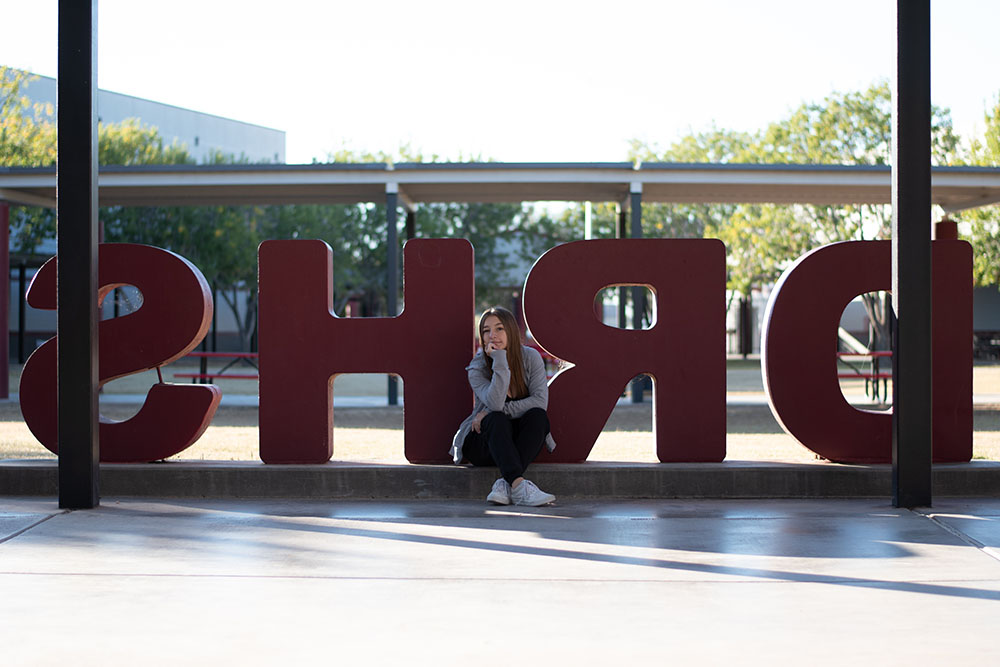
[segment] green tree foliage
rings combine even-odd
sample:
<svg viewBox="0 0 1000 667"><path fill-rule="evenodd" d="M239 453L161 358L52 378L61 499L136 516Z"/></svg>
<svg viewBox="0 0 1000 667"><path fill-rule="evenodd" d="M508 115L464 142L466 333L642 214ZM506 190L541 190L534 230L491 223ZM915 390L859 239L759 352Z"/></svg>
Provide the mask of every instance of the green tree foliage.
<svg viewBox="0 0 1000 667"><path fill-rule="evenodd" d="M98 136L98 159L100 165L153 165L176 164L194 164L194 160L183 146L176 143L165 145L157 129L151 126L143 125L134 117L115 124L100 124Z"/></svg>
<svg viewBox="0 0 1000 667"><path fill-rule="evenodd" d="M21 89L33 79L27 72L0 65L0 167L24 166L29 167L54 165L56 156L55 126L51 119L53 112L52 104L32 104Z"/></svg>
<svg viewBox="0 0 1000 667"><path fill-rule="evenodd" d="M0 66L0 167L41 167L54 165L56 158L56 129L52 117L54 111L51 104L32 104L21 90L35 78L21 70ZM54 235L55 225L54 211L39 208L15 206L10 209L11 231L16 254L31 255L42 238Z"/></svg>
<svg viewBox="0 0 1000 667"><path fill-rule="evenodd" d="M35 78L23 71L0 66L0 167L39 167L54 166L56 162L57 133L52 104L32 103L21 90ZM128 119L118 124L101 124L98 136L98 160L101 165L189 164L194 162L184 147L176 144L165 145L156 128L140 124L137 119Z"/></svg>
<svg viewBox="0 0 1000 667"><path fill-rule="evenodd" d="M633 142L632 159L681 162L888 165L891 158L891 91L887 81L878 81L864 90L829 95L821 101L804 103L785 117L754 133L728 131L713 127L706 132L689 134L665 150ZM837 241L891 238L891 209L885 205L850 205L846 206L729 204L689 207L688 216L704 221L704 233L725 240L728 250L729 288L745 295L753 289L776 280L782 271L796 258L810 248ZM934 164L953 164L959 161L959 139L953 130L948 109L932 108L932 160ZM876 344L888 335L887 301L883 293L862 296L871 321L876 324L871 343Z"/></svg>
<svg viewBox="0 0 1000 667"><path fill-rule="evenodd" d="M891 160L891 90L887 81L879 81L863 91L832 94L819 103L803 104L786 120L772 124L762 132L757 148L761 161L813 164L888 165ZM813 247L837 241L891 238L891 206L875 205L820 206L813 205L792 207L809 235L807 245ZM948 110L932 107L932 163L942 165L956 163L959 140L953 131ZM887 347L889 339L889 304L887 295L883 292L862 294L862 301L872 325L869 342L870 346Z"/></svg>
<svg viewBox="0 0 1000 667"><path fill-rule="evenodd" d="M242 288L254 285L256 276L256 248L259 243L258 222L262 214L260 209L233 207L103 207L98 211L106 241L144 243L172 250L187 258L199 267L236 315L244 339L248 340L255 328L256 296L241 309L237 303ZM0 67L0 166L40 167L54 166L56 158L56 128L51 105L31 105L22 88L32 80L26 72ZM119 123L101 124L98 133L98 160L101 165L141 165L194 164L193 160L182 145L165 143L156 128L143 125L134 118ZM56 235L55 211L51 209L18 206L11 209L11 224L16 252L25 257L32 256L42 241ZM213 163L232 161L224 156L214 156Z"/></svg>
<svg viewBox="0 0 1000 667"><path fill-rule="evenodd" d="M730 300L739 295L748 299L752 290L777 279L787 263L807 246L804 224L785 207L767 204L725 204L643 205L643 235L674 237L709 237L722 239L727 248L727 287L730 291ZM757 152L759 141L753 134L713 127L706 131L689 134L665 149L632 142L630 158L646 162L707 163L752 163L761 161Z"/></svg>
<svg viewBox="0 0 1000 667"><path fill-rule="evenodd" d="M52 167L56 161L57 134L52 106L47 104L32 104L22 90L34 77L22 71L4 67L0 69L0 166L15 167ZM101 124L98 133L98 160L101 165L181 164L194 162L183 147L176 144L165 145L156 128L140 124L136 119L127 119L121 123ZM15 252L23 256L32 256L42 240L55 237L56 227L55 212L51 209L18 206L11 209L12 234L15 244ZM145 215L155 220L157 212L131 214L139 219L132 227L144 227L141 220ZM101 209L101 219L121 214L118 209ZM150 239L150 244L168 247L162 236ZM149 229L143 229L137 234L149 236Z"/></svg>
<svg viewBox="0 0 1000 667"><path fill-rule="evenodd" d="M435 238L465 238L471 242L475 251L475 277L477 310L495 304L509 305L515 294L520 292L521 280L520 269L529 264L527 243L534 235L535 223L526 207L520 203L418 203L414 209L416 237ZM349 207L357 230L365 230L361 239L357 231L347 230L333 242L335 272L339 257L351 258L351 280L340 284L335 275L335 294L364 292L368 297L369 311L382 313L385 299L385 251L386 225L384 205L380 202ZM329 155L330 161L345 163L382 163L386 164L444 162L437 154L428 156L406 143L393 153L354 152L345 148ZM397 235L401 247L405 241L405 213L397 216Z"/></svg>
<svg viewBox="0 0 1000 667"><path fill-rule="evenodd" d="M787 118L771 124L754 138L753 158L744 161L772 163L817 164L889 165L891 158L891 90L888 82L882 79L865 90L831 94L820 102L804 103ZM959 141L953 130L949 110L932 107L932 163L942 165L951 164L956 160Z"/></svg>
<svg viewBox="0 0 1000 667"><path fill-rule="evenodd" d="M1000 290L1000 206L995 205L968 210L962 213L960 217L963 223L968 223L969 230L967 238L972 244L974 249L974 280L978 286L995 286ZM1000 94L993 107L985 113L985 130L982 139L977 138L971 142L969 157L972 164L981 166L1000 167Z"/></svg>

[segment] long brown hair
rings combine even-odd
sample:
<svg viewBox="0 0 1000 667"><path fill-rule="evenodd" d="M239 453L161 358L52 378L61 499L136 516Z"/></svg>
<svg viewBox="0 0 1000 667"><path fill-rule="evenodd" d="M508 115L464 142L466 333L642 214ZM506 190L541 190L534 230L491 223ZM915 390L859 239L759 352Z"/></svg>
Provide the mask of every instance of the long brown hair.
<svg viewBox="0 0 1000 667"><path fill-rule="evenodd" d="M505 308L494 306L483 312L479 320L478 333L480 345L483 350L489 374L492 378L492 358L485 353L486 343L483 332L483 324L488 317L493 316L498 318L505 331L507 338L506 354L511 373L509 388L509 394L516 399L528 397L528 389L524 374L524 367L522 353L521 333L513 313Z"/></svg>

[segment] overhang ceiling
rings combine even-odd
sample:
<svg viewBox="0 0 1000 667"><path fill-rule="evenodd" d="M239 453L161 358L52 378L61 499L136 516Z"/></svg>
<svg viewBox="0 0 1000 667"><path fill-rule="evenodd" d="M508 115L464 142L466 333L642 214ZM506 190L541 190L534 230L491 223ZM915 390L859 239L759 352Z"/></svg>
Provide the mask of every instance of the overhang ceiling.
<svg viewBox="0 0 1000 667"><path fill-rule="evenodd" d="M105 167L99 172L99 205L156 206L383 202L388 191L398 191L402 203L578 201L622 202L632 191L641 191L643 203L757 203L874 204L891 202L891 175L889 167L822 165L752 165L652 163L637 165L630 163L435 163L427 164L344 164ZM932 202L950 212L1000 202L1000 168L970 167L935 167L932 171ZM55 169L0 168L0 198L16 204L55 206Z"/></svg>

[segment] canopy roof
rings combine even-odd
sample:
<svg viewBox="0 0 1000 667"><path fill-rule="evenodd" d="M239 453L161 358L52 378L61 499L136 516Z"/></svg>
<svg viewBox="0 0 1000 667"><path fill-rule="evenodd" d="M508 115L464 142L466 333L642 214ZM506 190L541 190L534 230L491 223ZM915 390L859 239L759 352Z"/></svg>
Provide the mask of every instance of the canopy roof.
<svg viewBox="0 0 1000 667"><path fill-rule="evenodd" d="M712 164L622 163L420 163L386 164L238 165L102 167L99 176L99 205L156 206L383 202L386 192L398 192L403 204L438 202L622 201L632 192L641 192L644 203L757 203L874 204L891 202L890 166ZM1000 168L976 167L935 167L932 171L932 202L951 212L1000 202ZM27 205L55 206L55 168L1 168L0 173L0 199Z"/></svg>

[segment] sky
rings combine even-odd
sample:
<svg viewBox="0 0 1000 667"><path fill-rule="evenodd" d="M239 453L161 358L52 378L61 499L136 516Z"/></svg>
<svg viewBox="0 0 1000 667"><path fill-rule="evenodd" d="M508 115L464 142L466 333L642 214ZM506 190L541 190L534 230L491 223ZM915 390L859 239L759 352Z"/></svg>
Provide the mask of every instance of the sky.
<svg viewBox="0 0 1000 667"><path fill-rule="evenodd" d="M267 2L255 0L99 0L98 85L105 89L286 131L288 163L312 162L340 149L392 153L405 143L426 157L531 162L591 162L627 160L630 139L666 147L684 134L716 127L751 131L783 118L803 102L820 101L834 91L860 90L893 72L895 2L891 0L692 0L532 1L478 2L474 0L287 0ZM933 0L932 5L932 102L950 108L957 132L965 136L982 134L984 113L1000 95L1000 0ZM56 77L56 0L0 0L0 63Z"/></svg>

